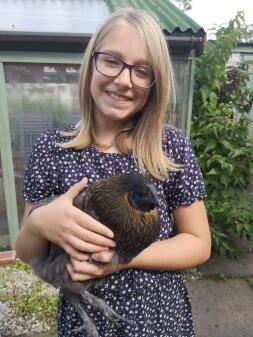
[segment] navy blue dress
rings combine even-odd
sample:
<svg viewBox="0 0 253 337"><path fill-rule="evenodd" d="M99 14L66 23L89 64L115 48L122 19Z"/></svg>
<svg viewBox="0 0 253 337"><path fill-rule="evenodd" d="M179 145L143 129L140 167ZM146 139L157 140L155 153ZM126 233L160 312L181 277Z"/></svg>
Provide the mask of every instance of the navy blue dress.
<svg viewBox="0 0 253 337"><path fill-rule="evenodd" d="M100 337L193 337L194 333L190 302L182 273L178 271L158 271L135 269L130 269L117 272L107 277L104 285L94 288L94 294L103 299L115 310L120 314L137 323L137 326L129 326L124 323L118 327L87 305L87 312L96 324ZM65 149L56 146L55 142L67 141L66 137L61 136L58 129L53 129L42 134L35 143L28 162L24 190L24 197L26 201L35 202L51 195L58 195L64 193L75 183L85 176L92 182L102 178L127 172L139 172L132 154L104 153L91 146L85 148L81 150ZM184 164L184 169L179 172L170 172L168 181L160 181L154 178L150 177L157 189L160 203L161 229L158 240L167 239L175 235L176 231L172 216L172 209L182 205L189 205L197 199L205 199L206 195L203 179L192 148L186 136L175 127L165 126L163 136L163 148L175 162ZM58 337L86 337L85 332L74 333L73 329L81 325L80 317L60 292L60 298L58 312Z"/></svg>

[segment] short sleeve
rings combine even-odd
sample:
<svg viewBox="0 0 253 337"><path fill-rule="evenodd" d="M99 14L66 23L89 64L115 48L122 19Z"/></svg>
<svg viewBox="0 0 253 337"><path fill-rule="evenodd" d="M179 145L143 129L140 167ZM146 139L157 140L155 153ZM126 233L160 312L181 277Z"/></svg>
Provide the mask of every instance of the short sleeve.
<svg viewBox="0 0 253 337"><path fill-rule="evenodd" d="M205 200L207 196L203 177L193 149L189 139L185 136L183 132L176 128L172 127L166 127L164 139L166 151L175 163L183 165L179 171L170 173L167 185L167 195L169 204L172 209L184 205L191 205L195 200L200 199Z"/></svg>
<svg viewBox="0 0 253 337"><path fill-rule="evenodd" d="M44 198L57 194L57 180L58 182L56 166L54 162L55 158L54 154L56 146L55 143L55 138L56 130L50 130L40 135L33 146L32 150L28 159L24 182L23 195L25 200L31 202L36 202Z"/></svg>

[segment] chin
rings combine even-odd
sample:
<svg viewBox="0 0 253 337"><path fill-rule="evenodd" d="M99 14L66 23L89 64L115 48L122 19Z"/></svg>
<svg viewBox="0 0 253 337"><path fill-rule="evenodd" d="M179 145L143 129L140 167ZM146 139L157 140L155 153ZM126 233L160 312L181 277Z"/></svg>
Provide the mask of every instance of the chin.
<svg viewBox="0 0 253 337"><path fill-rule="evenodd" d="M114 121L126 121L130 119L135 113L123 113L119 111L116 112L108 113L104 115L106 117Z"/></svg>

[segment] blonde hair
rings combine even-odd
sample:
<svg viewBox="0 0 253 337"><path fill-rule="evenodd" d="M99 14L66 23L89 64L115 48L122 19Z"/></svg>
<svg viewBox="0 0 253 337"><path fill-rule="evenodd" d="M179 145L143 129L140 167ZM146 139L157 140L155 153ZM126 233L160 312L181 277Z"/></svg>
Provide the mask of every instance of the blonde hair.
<svg viewBox="0 0 253 337"><path fill-rule="evenodd" d="M173 171L178 170L178 166L163 152L162 145L162 133L166 117L168 106L174 108L175 89L173 73L166 41L158 23L152 16L144 11L131 8L123 8L114 12L93 35L85 52L80 74L79 91L80 106L82 114L80 123L75 130L64 134L75 137L59 146L66 148L74 147L78 150L94 143L94 138L93 103L90 91L92 56L93 51L97 49L105 37L116 27L127 24L134 28L139 36L144 42L146 47L150 65L153 70L155 79L155 83L150 92L149 98L144 108L133 117L115 137L115 144L121 153L127 153L133 150L133 155L142 173L148 172L154 177L162 180L168 178L168 171ZM130 135L132 140L130 149L127 140Z"/></svg>

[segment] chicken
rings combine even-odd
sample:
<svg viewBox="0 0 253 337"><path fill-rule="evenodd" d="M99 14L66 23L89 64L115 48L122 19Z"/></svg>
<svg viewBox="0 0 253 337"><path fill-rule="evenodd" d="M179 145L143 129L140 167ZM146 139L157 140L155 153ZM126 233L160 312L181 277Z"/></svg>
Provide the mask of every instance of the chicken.
<svg viewBox="0 0 253 337"><path fill-rule="evenodd" d="M150 183L148 179L139 174L126 173L100 180L87 186L73 201L73 205L87 213L108 227L113 231L116 244L115 252L112 261L114 265L129 262L144 249L150 245L158 236L160 228L160 224L158 208L159 204L157 194L154 186ZM90 290L97 285L103 284L104 278L80 282L72 280L67 270L66 265L69 261L69 257L62 248L50 242L47 250L43 255L32 259L30 263L36 275L53 286L62 289L66 298L73 304L80 316L83 322L82 326L76 329L77 332L85 328L89 337L97 337L98 335L95 325L85 312L85 302L102 312L102 314L116 324L123 322L130 324L135 324L126 318L113 311L103 300L93 295ZM31 211L51 201L55 196L38 202Z"/></svg>

